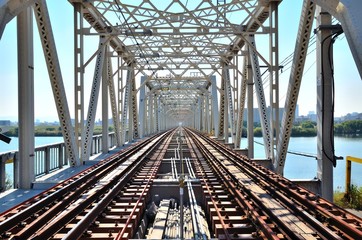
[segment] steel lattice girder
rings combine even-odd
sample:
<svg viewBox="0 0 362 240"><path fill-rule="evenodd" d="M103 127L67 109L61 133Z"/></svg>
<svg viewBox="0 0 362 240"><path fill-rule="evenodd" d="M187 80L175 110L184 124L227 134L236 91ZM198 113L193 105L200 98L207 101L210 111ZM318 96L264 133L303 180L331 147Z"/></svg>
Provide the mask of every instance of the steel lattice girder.
<svg viewBox="0 0 362 240"><path fill-rule="evenodd" d="M190 113L197 102L197 95L207 92L210 85L210 76L220 74L223 63L233 65L232 61L246 42L246 37L250 34L268 34L269 28L263 24L269 15L269 1L232 1L228 3L222 3L215 1L195 1L186 4L184 0L160 1L153 0L143 1L101 1L81 2L74 0L69 1L74 4L82 4L84 8L84 16L89 26L83 31L85 35L107 35L111 37L110 45L114 50L114 54L121 56L126 65L134 66L136 75L141 74L147 77L145 83L152 93L159 95L162 105L164 96L179 94L181 89L183 90L183 101L188 100L195 103L190 105Z"/></svg>

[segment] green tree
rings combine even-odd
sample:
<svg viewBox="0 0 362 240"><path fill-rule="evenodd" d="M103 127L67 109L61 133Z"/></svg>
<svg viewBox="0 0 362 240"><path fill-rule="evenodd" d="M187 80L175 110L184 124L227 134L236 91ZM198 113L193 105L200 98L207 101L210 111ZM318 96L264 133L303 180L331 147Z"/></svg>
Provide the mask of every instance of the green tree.
<svg viewBox="0 0 362 240"><path fill-rule="evenodd" d="M262 137L262 128L261 127L257 127L255 128L254 129L254 136L257 137Z"/></svg>
<svg viewBox="0 0 362 240"><path fill-rule="evenodd" d="M362 120L349 120L351 121L346 121L342 123L334 125L334 132L337 134L358 134L362 133Z"/></svg>
<svg viewBox="0 0 362 240"><path fill-rule="evenodd" d="M315 128L316 127L316 123L311 121L305 121L303 122L299 125L303 128Z"/></svg>

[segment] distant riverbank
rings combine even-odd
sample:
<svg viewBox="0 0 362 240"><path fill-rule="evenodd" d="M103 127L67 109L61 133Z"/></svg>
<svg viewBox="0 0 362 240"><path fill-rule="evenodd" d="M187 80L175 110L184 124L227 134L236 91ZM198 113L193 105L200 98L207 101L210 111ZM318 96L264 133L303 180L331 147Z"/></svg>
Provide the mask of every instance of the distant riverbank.
<svg viewBox="0 0 362 240"><path fill-rule="evenodd" d="M62 135L62 130L60 126L44 125L38 125L40 126L35 126L34 131L34 135L37 137L61 137ZM9 131L5 133L7 136L12 137L18 137L18 127L12 127ZM100 126L95 126L94 131L94 135L97 135L102 133L102 127ZM109 131L113 131L113 127L109 127Z"/></svg>
<svg viewBox="0 0 362 240"><path fill-rule="evenodd" d="M340 123L334 124L334 133L336 136L347 137L362 137L362 120L350 120L352 121L347 121ZM313 137L317 136L317 123L312 121L306 121L299 123L295 123L292 128L291 135L293 137ZM260 126L254 128L254 136L257 137L262 137L262 130ZM245 128L245 132L246 134L246 130Z"/></svg>
<svg viewBox="0 0 362 240"><path fill-rule="evenodd" d="M339 123L334 125L334 133L336 136L349 137L362 137L362 120L352 120ZM298 123L294 123L291 134L292 137L313 137L317 136L317 123L312 121L306 121ZM61 126L43 124L35 126L34 132L35 136L41 136L45 137L50 136L62 136ZM259 123L254 125L254 137L262 137L262 130ZM12 127L9 132L6 133L7 136L14 137L18 137L18 127ZM102 134L102 126L95 126L94 131L94 135ZM243 137L246 137L247 130L246 129L246 122L244 122ZM108 130L111 132L115 130L111 125Z"/></svg>

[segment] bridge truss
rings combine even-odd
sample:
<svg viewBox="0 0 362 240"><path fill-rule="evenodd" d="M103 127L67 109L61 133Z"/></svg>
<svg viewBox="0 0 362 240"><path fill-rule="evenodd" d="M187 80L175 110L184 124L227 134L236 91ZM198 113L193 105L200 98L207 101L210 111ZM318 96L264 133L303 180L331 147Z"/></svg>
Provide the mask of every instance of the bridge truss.
<svg viewBox="0 0 362 240"><path fill-rule="evenodd" d="M296 43L283 117L279 119L279 47L278 8L282 0L239 0L187 1L183 0L161 1L152 0L142 1L103 0L99 1L68 0L74 8L74 50L74 74L75 124L72 126L48 11L46 0L7 0L0 4L0 34L14 16L23 17L23 30L32 31L30 7L34 10L60 121L70 161L74 165L78 165L89 158L99 95L102 91L101 101L103 120L103 149L107 152L108 140L108 104L112 117L118 147L129 141L182 124L209 133L226 142L232 142L235 148L239 148L244 115L244 105L248 102L248 121L252 121L253 107L253 91L256 96L264 139L265 156L272 161L273 169L282 174L294 117L298 95L316 7L318 11L332 15L339 21L346 36L359 71L362 72L362 42L358 11L362 5L356 1L346 1L304 0ZM19 147L25 156L31 155L32 150L28 148L33 129L26 124L34 120L33 113L25 113L21 117L26 122L20 127L25 144ZM19 67L24 66L22 83L33 76L30 50L28 54L30 60L19 61ZM327 162L335 153L320 139L320 162ZM92 54L85 53L85 46L90 36L98 38L98 46ZM84 92L87 84L86 72L94 71L89 98ZM25 49L32 49L30 36L19 30ZM331 134L323 124L332 117L327 115L320 123L320 137ZM262 67L267 69L269 86L268 93L264 92ZM334 29L320 27L319 43L323 42L323 36L333 33ZM330 175L322 170L332 166L320 164L319 177ZM325 19L320 21L320 26L331 26L331 22ZM253 156L253 144L252 139L249 143L249 157ZM253 123L248 122L248 136L252 136ZM18 98L33 97L32 92L25 92ZM22 187L30 186L31 177ZM94 69L90 69L90 62L94 62ZM323 55L317 59L322 64ZM321 105L321 113L327 106ZM327 184L331 179L323 179ZM76 141L80 136L82 141Z"/></svg>

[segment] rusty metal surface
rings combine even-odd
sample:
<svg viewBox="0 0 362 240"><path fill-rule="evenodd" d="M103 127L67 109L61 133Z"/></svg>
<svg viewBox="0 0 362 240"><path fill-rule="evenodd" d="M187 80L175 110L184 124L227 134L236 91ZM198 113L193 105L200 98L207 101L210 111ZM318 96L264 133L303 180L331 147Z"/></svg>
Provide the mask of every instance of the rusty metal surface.
<svg viewBox="0 0 362 240"><path fill-rule="evenodd" d="M86 170L4 213L0 217L0 239L132 239L140 232L146 237L147 225L141 232L139 226L144 221L147 208L155 194L168 198L174 197L179 187L177 177L181 165L185 163L187 187L193 196L191 208L202 208L207 219L211 235L203 235L223 239L362 239L362 219L340 208L324 199L259 165L219 143L199 133L185 129L185 145L182 151L186 161L176 163L172 156L177 156L174 131L169 132L162 137L158 135L138 143ZM194 220L192 224L194 229L194 234L198 234ZM190 203L184 199L184 205ZM178 231L176 226L173 231ZM188 231L193 231L189 226Z"/></svg>
<svg viewBox="0 0 362 240"><path fill-rule="evenodd" d="M202 135L193 133L194 142L201 141L197 145L198 149L211 159L210 164L215 166L214 170L219 171L234 194L235 200L239 196L245 200L240 202L247 210L259 209L260 216L252 216L253 222L266 236L270 230L263 230L265 225L259 222L260 219L267 219L273 223L268 225L274 225L279 229L280 233L275 232L279 238L303 239L307 238L322 239L361 239L362 233L362 219L309 191L293 183L289 180L263 167L252 162L244 156L242 156L221 144ZM311 230L304 229L305 233L297 232L291 228L292 224L286 220L291 218L284 218L277 214L278 211L285 211L299 219L299 224L303 224ZM284 209L273 210L272 202L279 204ZM245 204L249 202L255 208L250 208ZM258 187L252 187L254 183ZM245 179L241 176L248 176ZM253 211L248 211L252 215Z"/></svg>
<svg viewBox="0 0 362 240"><path fill-rule="evenodd" d="M48 239L53 236L57 238L56 233L60 232L61 237L67 237L68 232L63 233L67 226L71 226L77 231L69 232L69 239L77 239L83 234L90 235L87 230L90 224L94 224L94 219L99 215L103 216L106 211L111 208L109 205L121 190L146 161L146 156L169 134L159 135L141 142L115 155L84 171L78 175L69 179L38 196L6 212L0 216L0 236L3 238L26 239L30 238L37 239ZM107 234L114 231L111 227ZM142 205L140 198L137 205ZM134 192L131 197L138 196Z"/></svg>

